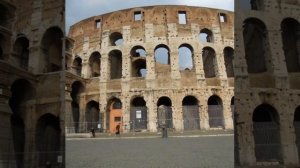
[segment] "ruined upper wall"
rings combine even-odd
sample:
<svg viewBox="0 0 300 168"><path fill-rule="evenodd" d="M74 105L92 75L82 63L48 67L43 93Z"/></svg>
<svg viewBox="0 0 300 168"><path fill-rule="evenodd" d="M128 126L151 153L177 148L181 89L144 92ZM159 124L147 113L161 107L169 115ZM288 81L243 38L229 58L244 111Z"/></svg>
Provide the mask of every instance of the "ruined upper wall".
<svg viewBox="0 0 300 168"><path fill-rule="evenodd" d="M75 40L75 52L80 52L81 48L77 48L76 46L81 46L85 37L89 37L90 41L94 41L94 44L90 44L90 47L97 44L101 43L100 39L101 39L102 32L109 30L112 32L117 31L122 33L123 26L130 26L132 31L131 38L144 38L147 24L153 24L154 32L154 37L164 37L168 36L172 38L172 34L168 30L168 24L177 24L177 37L186 36L191 36L193 32L192 28L194 24L200 27L200 29L205 28L212 30L214 34L220 34L221 38L233 40L233 20L234 22L233 12L223 10L199 7L181 6L152 6L150 7L145 7L128 9L102 15L91 17L81 21L71 26L69 33L69 37ZM186 11L186 16L187 24L178 24L178 11ZM139 11L142 13L142 18L139 22L134 20L134 13ZM225 14L226 22L220 22L219 16L221 13ZM101 24L100 28L96 28L96 21L101 20Z"/></svg>

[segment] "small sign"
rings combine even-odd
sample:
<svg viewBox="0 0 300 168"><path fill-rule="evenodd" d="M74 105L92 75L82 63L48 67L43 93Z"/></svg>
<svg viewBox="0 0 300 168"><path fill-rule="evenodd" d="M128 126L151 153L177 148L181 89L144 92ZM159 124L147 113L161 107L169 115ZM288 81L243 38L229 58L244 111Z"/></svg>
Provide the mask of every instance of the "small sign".
<svg viewBox="0 0 300 168"><path fill-rule="evenodd" d="M99 130L101 128L101 124L98 124L97 127Z"/></svg>
<svg viewBox="0 0 300 168"><path fill-rule="evenodd" d="M57 156L57 161L58 163L62 163L62 159L63 161L62 156Z"/></svg>
<svg viewBox="0 0 300 168"><path fill-rule="evenodd" d="M136 117L137 119L141 119L142 118L142 114L140 110L136 111Z"/></svg>

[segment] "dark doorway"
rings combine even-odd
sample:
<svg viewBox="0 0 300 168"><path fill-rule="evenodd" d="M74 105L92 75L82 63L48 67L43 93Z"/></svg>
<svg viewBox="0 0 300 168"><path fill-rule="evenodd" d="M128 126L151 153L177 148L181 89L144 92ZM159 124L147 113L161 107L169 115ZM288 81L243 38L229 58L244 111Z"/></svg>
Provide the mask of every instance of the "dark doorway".
<svg viewBox="0 0 300 168"><path fill-rule="evenodd" d="M198 101L195 97L191 96L187 96L183 99L182 103L183 113L183 120L184 130L196 130L200 129L200 123L199 110Z"/></svg>

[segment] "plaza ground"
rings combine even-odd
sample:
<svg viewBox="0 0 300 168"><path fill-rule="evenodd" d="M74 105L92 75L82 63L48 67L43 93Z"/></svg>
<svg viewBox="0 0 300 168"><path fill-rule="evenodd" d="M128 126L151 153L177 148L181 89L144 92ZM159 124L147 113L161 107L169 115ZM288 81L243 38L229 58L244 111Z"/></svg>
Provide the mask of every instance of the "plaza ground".
<svg viewBox="0 0 300 168"><path fill-rule="evenodd" d="M161 138L158 136L151 135L139 136L128 136L116 137L110 136L94 138L68 138L66 141L66 164L68 168L219 168L232 168L234 164L233 135L231 134L199 135L174 135L170 134L169 138Z"/></svg>

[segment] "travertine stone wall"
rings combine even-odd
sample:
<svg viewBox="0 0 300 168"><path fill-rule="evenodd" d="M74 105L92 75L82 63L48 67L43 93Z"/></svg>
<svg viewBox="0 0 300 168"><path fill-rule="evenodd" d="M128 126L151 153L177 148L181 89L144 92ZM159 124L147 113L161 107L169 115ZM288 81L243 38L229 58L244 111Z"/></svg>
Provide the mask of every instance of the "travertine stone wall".
<svg viewBox="0 0 300 168"><path fill-rule="evenodd" d="M282 34L283 30L281 26L283 20L290 17L298 22L298 27L294 27L298 32L294 37L299 40L299 28L300 5L299 1L287 0L276 1L264 0L259 1L253 1L253 3L258 3L258 9L251 9L250 1L243 4L236 2L235 33L235 57L234 61L235 83L235 117L236 121L235 125L236 131L235 135L237 139L236 142L236 164L245 167L260 165L273 165L279 164L294 167L299 167L299 148L297 148L299 133L294 125L296 121L295 114L300 101L299 92L299 72L287 72L286 52L285 54L282 38L284 35ZM280 143L276 144L278 149L282 155L280 161L276 159L270 160L263 160L255 154L255 150L260 147L255 145L253 129L254 122L252 117L255 110L259 105L269 105L276 110L278 117L275 121L278 127ZM243 31L245 26L244 21L250 18L254 18L261 21L266 27L265 31L267 46L262 46L265 50L265 55L257 55L265 60L266 68L265 72L255 73L248 73L248 66L256 67L253 64L247 63ZM299 52L297 52L298 57L295 63L299 65ZM252 53L249 53L249 59L256 56ZM267 138L267 134L260 136L261 139ZM273 151L268 153L274 153L274 149ZM276 146L273 147L276 151Z"/></svg>
<svg viewBox="0 0 300 168"><path fill-rule="evenodd" d="M114 12L85 19L71 26L67 37L75 41L68 41L74 47L69 51L73 53L68 59L73 60L77 57L80 57L82 61L82 68L81 75L74 73L74 66L73 61L70 61L67 66L70 77L67 81L70 87L74 81L80 81L85 86L85 91L80 94L80 112L82 117L79 122L87 121L84 117L86 104L92 100L99 102L100 108L100 112L103 117L100 122L104 126L104 131L107 131L107 120L109 101L112 98L119 98L122 102L123 120L124 125L130 123L130 105L133 98L137 96L142 96L146 102L148 122L147 127L147 131L156 131L157 113L157 102L160 97L165 96L169 97L172 102L173 119L175 130L183 130L183 121L182 102L185 96L191 95L198 99L199 112L201 129L209 129L207 105L208 98L213 95L219 96L222 101L224 125L225 130L234 128L232 122L231 101L233 94L233 78L227 78L224 60L223 50L226 46L233 48L233 13L228 11L198 7L180 6L149 6L151 7L134 8ZM131 77L132 63L131 49L135 46L142 46L146 52L146 63L147 75L144 77ZM216 77L205 79L203 70L202 49L209 46L215 50L215 63L211 68L216 69ZM193 49L193 69L183 71L179 69L179 64L178 47L183 44L189 44ZM110 79L111 70L109 60L109 53L114 50L119 50L122 54L122 78L118 79ZM164 65L160 64L155 61L155 47L161 44L165 44L169 49L170 59L170 65ZM100 53L100 76L96 77L91 77L88 61L92 53L96 51ZM199 37L200 30L204 28L211 30L213 34L213 42L200 42ZM122 45L114 46L110 45L110 35L115 32L118 32L122 34L124 40ZM178 11L185 11L187 24L178 24ZM134 12L139 11L142 13L142 18L139 22L134 20ZM226 14L226 22L221 22L219 18L220 13ZM101 20L101 26L97 29L95 25L97 20ZM75 80L73 75L77 76ZM70 118L73 114L69 114Z"/></svg>

